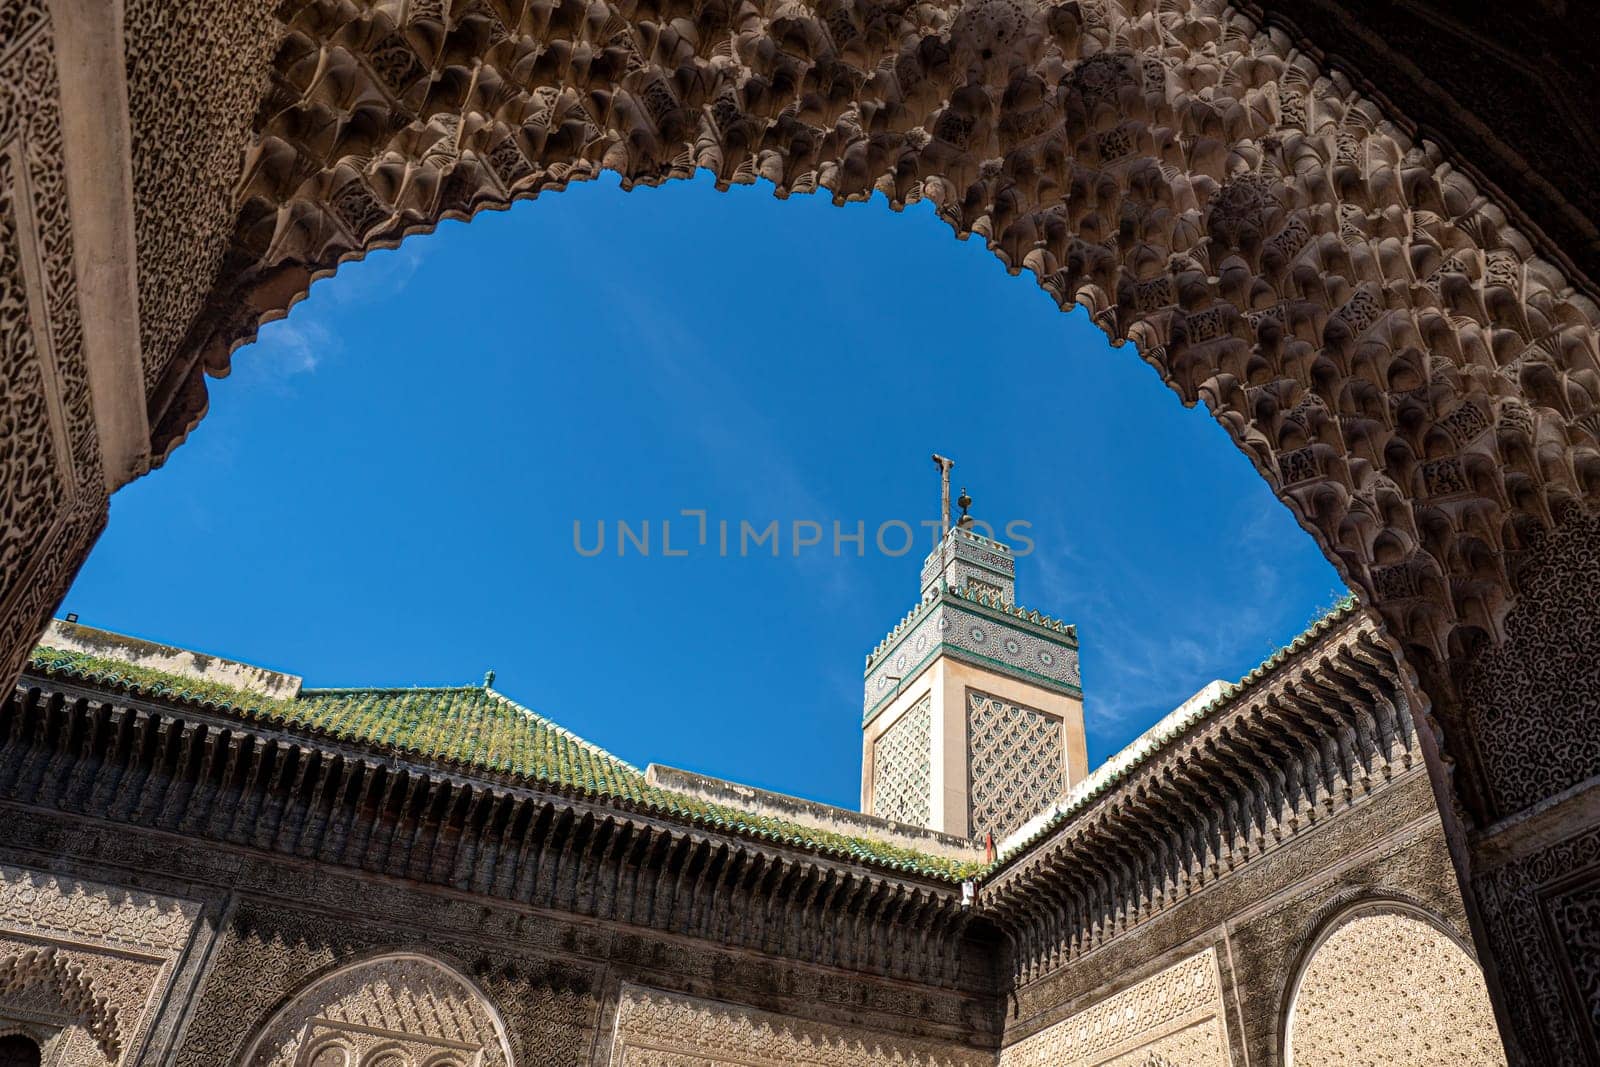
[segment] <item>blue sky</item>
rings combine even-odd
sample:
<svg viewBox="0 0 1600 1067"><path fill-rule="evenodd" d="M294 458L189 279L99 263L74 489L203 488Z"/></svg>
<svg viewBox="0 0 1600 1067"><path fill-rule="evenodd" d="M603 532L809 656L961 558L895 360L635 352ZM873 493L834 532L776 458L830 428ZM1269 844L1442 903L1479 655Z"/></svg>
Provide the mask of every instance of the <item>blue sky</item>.
<svg viewBox="0 0 1600 1067"><path fill-rule="evenodd" d="M894 215L881 201L839 209L821 197L774 200L764 185L720 194L704 179L623 194L612 177L425 236L347 266L235 358L232 377L211 384L211 414L163 469L115 495L110 526L64 603L82 622L303 674L308 685L469 683L494 668L500 690L640 766L653 760L852 807L858 795L863 656L915 602L927 531L906 556L881 555L872 542L880 524L937 518L935 450L951 455L981 519L1030 522L1035 551L1019 561L1018 602L1079 625L1091 762L1101 761L1209 680L1238 678L1343 593L1335 573L1205 411L1185 409L1130 347L1113 351L1081 312L1063 316L1027 276L1013 278L976 242L958 243L924 205ZM782 554L738 553L739 522L761 529L778 520ZM616 521L651 525L651 554L617 546ZM833 522L867 531L865 550L831 544ZM794 522L819 524L823 544L794 551ZM703 549L682 509L706 509L712 528ZM574 549L574 522L590 549L604 520L607 550L585 557ZM662 556L661 522L688 556ZM719 519L732 524L728 556L716 550Z"/></svg>

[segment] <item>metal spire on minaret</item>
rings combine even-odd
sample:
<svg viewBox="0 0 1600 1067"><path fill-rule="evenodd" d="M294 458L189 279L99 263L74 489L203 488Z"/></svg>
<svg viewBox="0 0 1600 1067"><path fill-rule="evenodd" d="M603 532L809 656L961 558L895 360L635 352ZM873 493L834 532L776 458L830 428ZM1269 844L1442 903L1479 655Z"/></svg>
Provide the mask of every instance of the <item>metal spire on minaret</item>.
<svg viewBox="0 0 1600 1067"><path fill-rule="evenodd" d="M1074 628L1018 606L1015 600L1016 561L1011 548L971 514L973 500L965 486L952 501L951 457L933 453L941 482L939 541L921 564L921 600L867 657L863 685L863 812L985 842L992 858L997 840L1023 827L1087 775L1078 651Z"/></svg>
<svg viewBox="0 0 1600 1067"><path fill-rule="evenodd" d="M941 537L949 533L950 526L950 471L954 465L954 460L936 453L931 456L933 462L939 467L941 474Z"/></svg>

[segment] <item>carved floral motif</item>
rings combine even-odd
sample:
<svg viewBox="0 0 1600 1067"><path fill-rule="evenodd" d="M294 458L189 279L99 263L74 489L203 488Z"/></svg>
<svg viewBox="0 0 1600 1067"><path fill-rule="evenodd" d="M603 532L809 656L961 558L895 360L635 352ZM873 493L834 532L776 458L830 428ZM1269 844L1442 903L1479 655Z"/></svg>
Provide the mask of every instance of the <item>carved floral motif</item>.
<svg viewBox="0 0 1600 1067"><path fill-rule="evenodd" d="M1506 1063L1482 975L1475 961L1443 932L1421 918L1389 911L1350 915L1318 947L1304 968L1288 1019L1287 1067L1378 1067L1401 1063L1418 1067L1502 1067Z"/></svg>
<svg viewBox="0 0 1600 1067"><path fill-rule="evenodd" d="M63 144L52 31L42 0L0 0L0 383L0 590L0 668L12 679L103 523L106 496L84 358L63 160Z"/></svg>
<svg viewBox="0 0 1600 1067"><path fill-rule="evenodd" d="M1003 1050L999 1067L1101 1067L1105 1065L1144 1067L1152 1062L1173 1067L1230 1067L1228 1044L1222 1020L1223 1003L1215 949L1207 949L1125 990L1111 996Z"/></svg>
<svg viewBox="0 0 1600 1067"><path fill-rule="evenodd" d="M736 1005L683 996L626 984L621 990L611 1062L616 1067L713 1067L724 1064L739 1067L876 1067L887 1063L909 1067L991 1067L993 1055L951 1045L778 1015Z"/></svg>
<svg viewBox="0 0 1600 1067"><path fill-rule="evenodd" d="M243 1067L300 1067L304 1064L347 1063L381 1064L385 1067L511 1067L512 1057L497 1012L482 994L455 972L424 956L398 955L369 960L340 969L311 983L269 1021L242 1060Z"/></svg>

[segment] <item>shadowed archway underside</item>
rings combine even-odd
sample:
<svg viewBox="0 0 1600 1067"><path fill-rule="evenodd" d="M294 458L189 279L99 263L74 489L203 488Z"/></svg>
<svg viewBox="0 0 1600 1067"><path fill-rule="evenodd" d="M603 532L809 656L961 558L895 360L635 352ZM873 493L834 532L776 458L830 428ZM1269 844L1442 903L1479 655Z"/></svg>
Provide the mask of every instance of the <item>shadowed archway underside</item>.
<svg viewBox="0 0 1600 1067"><path fill-rule="evenodd" d="M1592 511L1600 486L1600 312L1443 150L1422 141L1291 38L1216 0L970 0L936 3L850 0L287 0L271 19L245 5L171 15L130 0L127 22L134 186L142 189L189 166L243 167L217 219L200 203L180 226L138 204L140 335L153 457L163 459L205 413L205 374L226 375L232 352L343 262L436 226L615 169L627 188L712 171L720 186L769 180L779 196L825 191L841 203L883 193L894 207L926 199L959 236L979 235L1014 274L1027 269L1064 309L1080 305L1114 341L1130 340L1187 404L1204 402L1384 623L1431 718L1423 738L1502 1020L1526 1017L1546 1049L1577 1038L1583 1024L1569 989L1600 981L1600 960L1554 961L1537 901L1547 868L1600 868L1600 841L1582 801L1600 778L1600 742L1583 718L1600 700L1600 530ZM173 73L212 56L261 99L200 91L200 105L231 132L200 145L182 123L148 120ZM189 256L214 284L206 296L158 283Z"/></svg>

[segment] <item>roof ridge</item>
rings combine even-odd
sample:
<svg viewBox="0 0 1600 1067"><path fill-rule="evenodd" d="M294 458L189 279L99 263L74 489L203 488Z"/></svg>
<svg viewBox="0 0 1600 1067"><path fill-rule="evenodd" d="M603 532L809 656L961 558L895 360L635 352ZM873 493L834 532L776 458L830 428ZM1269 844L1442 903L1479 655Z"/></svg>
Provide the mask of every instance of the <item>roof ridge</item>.
<svg viewBox="0 0 1600 1067"><path fill-rule="evenodd" d="M530 717L550 730L568 738L594 753L616 762L642 778L644 772L627 761L542 714L531 709L488 685L477 687L521 713Z"/></svg>
<svg viewBox="0 0 1600 1067"><path fill-rule="evenodd" d="M475 690L484 690L489 688L481 684L459 685L419 685L318 687L302 687L296 699L309 695L328 695L364 693L458 692L465 692Z"/></svg>
<svg viewBox="0 0 1600 1067"><path fill-rule="evenodd" d="M756 814L728 805L712 804L678 792L649 785L636 767L488 686L369 688L311 691L325 698L346 695L401 695L409 693L484 693L522 717L543 734L577 746L583 755L563 766L559 753L523 749L514 737L510 752L470 754L432 751L416 744L360 734L306 717L317 710L317 701L274 697L78 652L41 646L31 653L27 666L40 674L114 688L139 697L234 713L259 722L307 731L312 739L356 742L482 774L505 775L515 781L530 782L680 819L690 824L725 829L752 839L773 841L839 860L862 862L891 871L952 883L973 875L979 866L898 846L871 837L819 830L777 816Z"/></svg>

